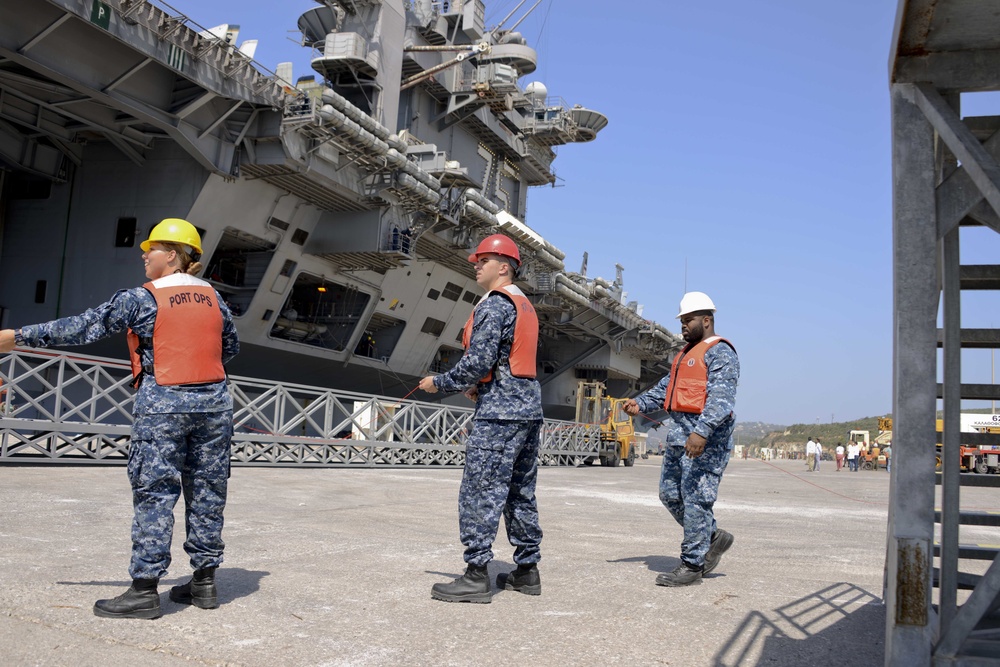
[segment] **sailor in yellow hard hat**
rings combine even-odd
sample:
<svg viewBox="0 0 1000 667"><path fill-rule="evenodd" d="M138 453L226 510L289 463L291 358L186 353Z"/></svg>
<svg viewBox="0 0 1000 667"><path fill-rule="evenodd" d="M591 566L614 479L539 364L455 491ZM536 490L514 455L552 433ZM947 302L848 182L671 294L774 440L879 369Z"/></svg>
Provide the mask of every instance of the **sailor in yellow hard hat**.
<svg viewBox="0 0 1000 667"><path fill-rule="evenodd" d="M166 218L152 228L148 239L139 245L145 254L150 251L152 244L158 242L179 244L183 246L183 250L196 261L200 258L202 251L200 235L194 225L185 220L177 218Z"/></svg>
<svg viewBox="0 0 1000 667"><path fill-rule="evenodd" d="M231 313L219 294L206 282L194 276L201 270L202 243L196 227L184 219L168 218L155 225L141 246L147 284L119 291L107 302L78 315L0 332L0 353L11 351L16 345L31 347L87 344L127 330L135 394L128 472L133 494L132 556L129 569L133 585L118 598L98 600L93 609L97 616L119 618L155 618L161 615L157 584L170 565L174 506L184 490L187 537L184 545L195 573L191 581L170 591L170 599L204 608L218 607L214 573L222 561L224 545L221 535L226 500L232 430L232 400L228 391L224 365L239 352L239 342Z"/></svg>

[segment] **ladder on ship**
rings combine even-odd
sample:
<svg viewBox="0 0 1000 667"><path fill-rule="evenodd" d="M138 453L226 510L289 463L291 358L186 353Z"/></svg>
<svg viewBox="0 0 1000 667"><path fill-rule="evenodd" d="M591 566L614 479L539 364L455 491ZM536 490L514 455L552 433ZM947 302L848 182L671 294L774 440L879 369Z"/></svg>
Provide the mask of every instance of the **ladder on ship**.
<svg viewBox="0 0 1000 667"><path fill-rule="evenodd" d="M418 466L463 466L466 434L473 416L473 409L280 382L230 376L234 407L233 466L337 467ZM0 360L0 463L41 464L127 464L133 395L130 366L125 362L86 355L20 348ZM576 466L598 455L600 426L546 419L544 423L539 459L541 465Z"/></svg>
<svg viewBox="0 0 1000 667"><path fill-rule="evenodd" d="M967 2L901 0L890 63L893 140L893 258L894 286L893 369L893 454L884 599L887 607L886 665L905 667L937 665L1000 665L1000 549L960 542L961 526L995 526L1000 544L1000 522L997 513L970 511L962 496L973 485L1000 486L1000 475L965 474L960 471L960 445L1000 445L1000 436L990 433L960 434L962 402L1000 399L1000 386L962 382L963 350L1000 348L1000 330L963 327L962 295L975 290L1000 290L1000 265L962 265L960 247L988 229L1000 233L1000 117L961 118L961 93L1000 89L1000 69L985 61L1000 48L1000 19ZM943 410L941 473L936 473L936 419L939 399ZM991 562L984 574L972 563L975 559ZM934 507L940 489L940 509Z"/></svg>

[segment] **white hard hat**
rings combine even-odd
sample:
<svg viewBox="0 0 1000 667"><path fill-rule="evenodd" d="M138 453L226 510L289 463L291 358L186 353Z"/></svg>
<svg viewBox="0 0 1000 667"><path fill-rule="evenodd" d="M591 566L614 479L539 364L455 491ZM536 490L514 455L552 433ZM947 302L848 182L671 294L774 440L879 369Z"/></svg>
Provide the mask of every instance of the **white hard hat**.
<svg viewBox="0 0 1000 667"><path fill-rule="evenodd" d="M702 292L688 292L682 298L680 304L680 312L676 317L679 319L687 314L700 311L710 311L714 313L716 310L714 303L708 295Z"/></svg>

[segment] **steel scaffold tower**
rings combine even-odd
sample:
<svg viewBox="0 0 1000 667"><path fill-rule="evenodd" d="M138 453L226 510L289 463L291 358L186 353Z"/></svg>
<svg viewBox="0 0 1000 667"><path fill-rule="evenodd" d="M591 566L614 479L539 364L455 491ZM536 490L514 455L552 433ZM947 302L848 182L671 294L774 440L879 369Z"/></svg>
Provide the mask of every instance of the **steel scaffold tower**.
<svg viewBox="0 0 1000 667"><path fill-rule="evenodd" d="M1000 266L962 266L960 258L961 229L976 226L1000 231L1000 116L961 119L961 93L1000 90L1000 18L995 3L970 0L903 0L899 3L890 59L890 80L892 113L894 318L893 323L893 459L887 543L885 599L887 608L885 665L899 666L1000 664L1000 625L992 615L1000 590L1000 566L996 550L972 549L959 543L960 524L998 525L994 519L961 509L961 486L988 484L999 476L969 476L959 470L959 447L969 436L959 434L962 401L1000 398L994 384L963 384L961 371L963 347L1000 347L1000 331L963 328L960 302L963 290L1000 290ZM936 475L936 418L939 398L943 407L942 471ZM993 561L982 576L960 572L959 561L970 557ZM976 433L976 444L1000 444L1000 436ZM935 512L936 486L941 485L941 508Z"/></svg>

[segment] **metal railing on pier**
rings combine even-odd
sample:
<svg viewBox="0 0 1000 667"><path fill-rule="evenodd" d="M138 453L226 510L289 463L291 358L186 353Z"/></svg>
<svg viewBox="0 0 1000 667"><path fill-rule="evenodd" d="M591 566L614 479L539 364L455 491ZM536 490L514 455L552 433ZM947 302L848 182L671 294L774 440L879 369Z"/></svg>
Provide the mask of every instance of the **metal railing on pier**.
<svg viewBox="0 0 1000 667"><path fill-rule="evenodd" d="M473 417L473 409L242 377L230 377L234 408L233 465L253 466L334 467L415 466L458 466L464 464L464 439ZM130 388L131 370L125 362L90 356L19 348L0 360L0 463L126 464L128 455L133 393ZM543 465L579 465L598 454L599 426L545 419L539 460Z"/></svg>

